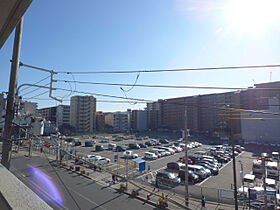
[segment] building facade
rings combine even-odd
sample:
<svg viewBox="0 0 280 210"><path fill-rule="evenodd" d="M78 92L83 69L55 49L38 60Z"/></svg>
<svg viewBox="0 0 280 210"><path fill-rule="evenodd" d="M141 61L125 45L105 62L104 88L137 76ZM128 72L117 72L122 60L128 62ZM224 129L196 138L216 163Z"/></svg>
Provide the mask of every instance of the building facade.
<svg viewBox="0 0 280 210"><path fill-rule="evenodd" d="M184 128L185 123L192 133L209 134L222 133L225 135L229 135L230 130L232 127L234 135L241 137L241 120L232 120L232 126L229 121L225 116L225 108L245 109L254 110L260 110L267 109L269 99L273 97L280 98L280 82L255 84L255 87L240 91L211 94L184 97L167 99L147 104L147 112L148 128L152 130L159 130L163 128L172 131L180 131ZM185 122L185 108L187 111L187 121ZM236 117L237 118L242 111L235 113Z"/></svg>
<svg viewBox="0 0 280 210"><path fill-rule="evenodd" d="M52 122L50 123L56 125L56 117L57 107L46 107L48 108L43 108L38 110L38 114L42 117L47 121L48 121Z"/></svg>
<svg viewBox="0 0 280 210"><path fill-rule="evenodd" d="M59 105L58 107L57 105L56 116L56 125L58 128L63 125L70 125L70 106L68 105Z"/></svg>
<svg viewBox="0 0 280 210"><path fill-rule="evenodd" d="M127 112L115 112L114 114L113 112L114 116L113 131L116 132L129 132L130 130L130 114Z"/></svg>
<svg viewBox="0 0 280 210"><path fill-rule="evenodd" d="M92 96L73 96L72 98L71 96L70 113L70 125L76 128L76 132L83 133L90 133L95 131L96 127L96 100L97 99Z"/></svg>
<svg viewBox="0 0 280 210"><path fill-rule="evenodd" d="M131 122L131 129L134 131L143 131L147 130L147 111L145 110L132 110L131 119L130 124Z"/></svg>
<svg viewBox="0 0 280 210"><path fill-rule="evenodd" d="M104 131L105 129L105 116L103 112L100 111L96 113L96 130L99 131Z"/></svg>

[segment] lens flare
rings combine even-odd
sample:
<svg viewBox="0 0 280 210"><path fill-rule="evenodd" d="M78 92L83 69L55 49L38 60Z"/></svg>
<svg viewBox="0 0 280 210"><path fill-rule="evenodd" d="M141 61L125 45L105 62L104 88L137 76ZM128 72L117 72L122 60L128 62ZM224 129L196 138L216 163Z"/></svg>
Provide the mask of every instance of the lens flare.
<svg viewBox="0 0 280 210"><path fill-rule="evenodd" d="M45 192L44 193L48 195L49 198L45 198L45 195L43 199L47 202L51 202L55 201L58 205L63 206L63 201L56 187L49 178L48 176L34 166L30 166L29 169L29 175L31 179L36 185L40 187L39 191L40 190Z"/></svg>

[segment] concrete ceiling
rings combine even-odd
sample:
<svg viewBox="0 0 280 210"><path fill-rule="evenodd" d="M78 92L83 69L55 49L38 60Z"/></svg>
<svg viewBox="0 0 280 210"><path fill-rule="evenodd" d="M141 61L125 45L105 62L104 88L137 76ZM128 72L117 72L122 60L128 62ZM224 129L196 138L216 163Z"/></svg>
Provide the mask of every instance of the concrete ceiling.
<svg viewBox="0 0 280 210"><path fill-rule="evenodd" d="M0 49L1 49L5 42L16 26L20 19L28 8L32 2L34 0L0 0Z"/></svg>

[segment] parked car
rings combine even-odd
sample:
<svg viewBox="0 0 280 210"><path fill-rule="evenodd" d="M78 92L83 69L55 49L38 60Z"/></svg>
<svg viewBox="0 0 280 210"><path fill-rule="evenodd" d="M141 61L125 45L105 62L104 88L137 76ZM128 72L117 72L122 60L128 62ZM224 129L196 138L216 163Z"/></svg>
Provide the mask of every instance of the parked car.
<svg viewBox="0 0 280 210"><path fill-rule="evenodd" d="M127 150L127 151L124 152L123 155L125 158L129 158L133 159L138 158L138 154L135 153L135 152Z"/></svg>
<svg viewBox="0 0 280 210"><path fill-rule="evenodd" d="M210 170L211 172L211 174L216 175L219 173L219 168L211 165L205 162L201 162L196 164L203 166L205 168Z"/></svg>
<svg viewBox="0 0 280 210"><path fill-rule="evenodd" d="M158 158L162 157L161 152L160 154L159 150L154 148L155 149L150 150L149 152L156 154Z"/></svg>
<svg viewBox="0 0 280 210"><path fill-rule="evenodd" d="M189 170L188 173L188 181L194 184L199 182L199 176L194 173L194 172ZM185 180L185 170L181 169L180 169L178 173L178 176L181 180L183 183Z"/></svg>
<svg viewBox="0 0 280 210"><path fill-rule="evenodd" d="M167 163L167 170L175 172L177 172L185 165L183 163L177 162L171 162Z"/></svg>
<svg viewBox="0 0 280 210"><path fill-rule="evenodd" d="M163 144L168 144L170 142L166 139L160 139L159 142Z"/></svg>
<svg viewBox="0 0 280 210"><path fill-rule="evenodd" d="M104 149L103 145L96 145L95 148L96 151L103 151Z"/></svg>
<svg viewBox="0 0 280 210"><path fill-rule="evenodd" d="M108 149L111 150L115 150L117 146L116 145L116 144L109 143L108 145Z"/></svg>
<svg viewBox="0 0 280 210"><path fill-rule="evenodd" d="M156 154L154 153L149 152L145 152L144 154L144 158L147 159L154 160L158 158Z"/></svg>
<svg viewBox="0 0 280 210"><path fill-rule="evenodd" d="M141 143L139 144L140 148L145 148L149 147L145 144Z"/></svg>
<svg viewBox="0 0 280 210"><path fill-rule="evenodd" d="M117 146L115 150L117 152L119 152L126 151L127 147L125 146Z"/></svg>
<svg viewBox="0 0 280 210"><path fill-rule="evenodd" d="M93 147L95 142L93 141L86 141L85 143L85 147Z"/></svg>
<svg viewBox="0 0 280 210"><path fill-rule="evenodd" d="M204 167L199 165L188 165L188 169L192 171L197 175L198 175L200 179L204 179L207 178L208 175Z"/></svg>
<svg viewBox="0 0 280 210"><path fill-rule="evenodd" d="M111 160L108 158L103 157L99 157L95 159L95 164L100 165L105 165L109 164Z"/></svg>
<svg viewBox="0 0 280 210"><path fill-rule="evenodd" d="M172 186L176 186L176 185L180 184L181 180L175 173L171 173L166 171L159 171L158 173L157 171L156 178L156 185Z"/></svg>
<svg viewBox="0 0 280 210"><path fill-rule="evenodd" d="M152 141L149 141L145 142L145 145L150 146L155 146L155 143L151 142Z"/></svg>
<svg viewBox="0 0 280 210"><path fill-rule="evenodd" d="M128 145L128 148L131 149L140 149L140 146L138 144L132 143Z"/></svg>

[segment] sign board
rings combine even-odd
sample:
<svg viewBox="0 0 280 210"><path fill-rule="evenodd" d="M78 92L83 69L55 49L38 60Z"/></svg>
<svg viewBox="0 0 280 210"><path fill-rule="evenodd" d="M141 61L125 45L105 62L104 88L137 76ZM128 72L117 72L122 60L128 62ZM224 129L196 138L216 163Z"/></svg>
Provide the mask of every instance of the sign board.
<svg viewBox="0 0 280 210"><path fill-rule="evenodd" d="M220 197L222 198L226 198L233 199L234 197L234 192L231 190L220 190Z"/></svg>

